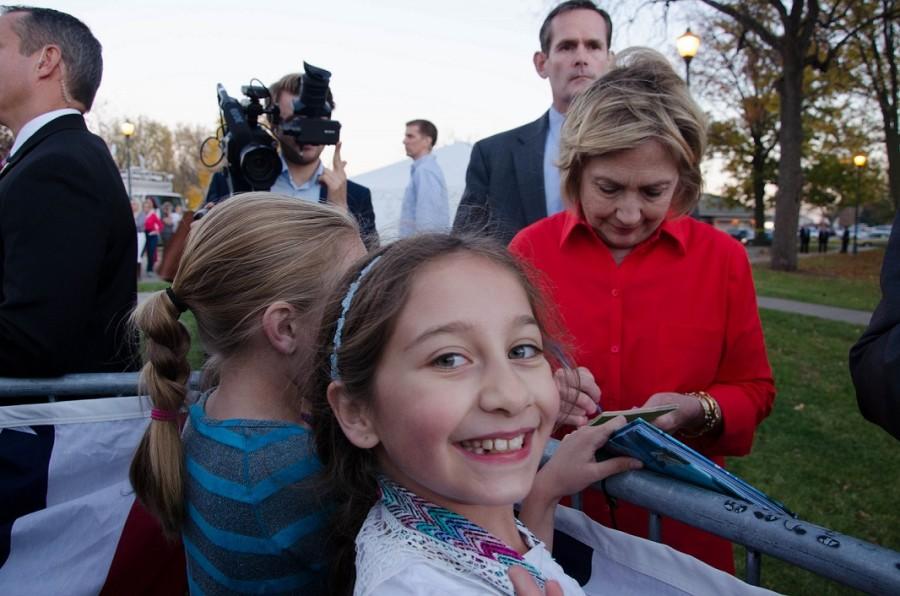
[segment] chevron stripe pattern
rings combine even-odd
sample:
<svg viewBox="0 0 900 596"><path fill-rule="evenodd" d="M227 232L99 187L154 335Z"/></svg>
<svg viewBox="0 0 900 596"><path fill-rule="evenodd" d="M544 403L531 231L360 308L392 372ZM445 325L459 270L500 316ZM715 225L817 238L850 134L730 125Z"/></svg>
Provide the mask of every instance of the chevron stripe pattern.
<svg viewBox="0 0 900 596"><path fill-rule="evenodd" d="M538 569L524 560L522 556L483 528L461 515L429 502L387 478L383 477L378 479L381 492L381 499L385 507L402 525L410 530L423 534L433 540L479 558L481 572L473 568L473 574L482 575L485 570L490 570L494 577L489 580L493 585L499 580L502 584L511 586L507 578L507 569L513 565L521 566L530 572L542 589L544 585L544 578ZM519 529L530 536L529 532L517 521Z"/></svg>

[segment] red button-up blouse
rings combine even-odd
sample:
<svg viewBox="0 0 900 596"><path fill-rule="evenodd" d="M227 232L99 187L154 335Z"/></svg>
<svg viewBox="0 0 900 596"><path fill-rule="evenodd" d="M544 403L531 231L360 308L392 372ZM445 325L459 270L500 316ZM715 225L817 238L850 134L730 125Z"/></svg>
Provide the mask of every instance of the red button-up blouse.
<svg viewBox="0 0 900 596"><path fill-rule="evenodd" d="M708 391L721 406L724 424L721 435L689 442L721 465L724 455L743 455L750 451L756 426L769 414L774 398L774 383L767 358L748 258L743 247L721 231L687 217L665 221L651 237L637 246L617 266L608 248L580 215L566 211L538 222L521 231L510 243L510 249L544 274L540 281L570 334L575 362L590 369L601 389L602 409L619 410L643 405L654 393ZM732 570L731 549L714 537L668 520L663 526L664 542L721 568ZM646 514L636 508L623 507L617 514L618 528L646 537ZM596 519L609 523L606 501L586 494L585 510Z"/></svg>

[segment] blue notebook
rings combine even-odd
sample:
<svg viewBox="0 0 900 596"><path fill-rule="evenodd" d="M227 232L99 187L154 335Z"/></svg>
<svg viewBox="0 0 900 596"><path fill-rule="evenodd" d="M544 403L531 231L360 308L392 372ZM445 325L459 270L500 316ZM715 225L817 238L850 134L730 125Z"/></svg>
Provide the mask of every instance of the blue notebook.
<svg viewBox="0 0 900 596"><path fill-rule="evenodd" d="M661 474L670 476L715 492L738 498L768 510L792 517L798 517L783 505L713 462L709 459L643 419L637 418L614 433L603 448L598 451L597 458L602 459L617 455L628 456L641 460L645 468Z"/></svg>

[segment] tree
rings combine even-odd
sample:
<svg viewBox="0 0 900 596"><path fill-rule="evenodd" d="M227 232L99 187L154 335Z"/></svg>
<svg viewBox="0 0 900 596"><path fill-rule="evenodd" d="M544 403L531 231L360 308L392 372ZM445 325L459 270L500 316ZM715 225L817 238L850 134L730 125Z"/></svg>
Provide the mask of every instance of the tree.
<svg viewBox="0 0 900 596"><path fill-rule="evenodd" d="M771 50L777 59L782 74L775 83L779 96L779 163L777 180L778 188L775 199L775 230L770 267L780 270L795 270L797 266L797 236L799 212L804 184L802 161L804 144L803 115L805 105L804 82L809 69L826 71L843 49L864 26L881 18L880 14L850 23L847 17L858 0L762 0L758 2L728 2L717 0L698 0L703 4L730 18L757 42Z"/></svg>
<svg viewBox="0 0 900 596"><path fill-rule="evenodd" d="M876 100L881 115L887 163L889 193L895 210L900 210L900 122L898 116L900 89L900 77L897 72L900 50L900 6L896 0L859 1L851 12L851 22L859 27L851 46L852 58L859 62L854 72L859 90ZM875 18L868 18L875 13Z"/></svg>
<svg viewBox="0 0 900 596"><path fill-rule="evenodd" d="M715 113L726 117L712 121L709 130L709 144L711 152L725 159L725 168L735 182L726 186L724 192L726 198L753 205L757 240L764 240L766 185L775 181L777 169L773 155L778 139L778 97L772 86L778 75L770 51L748 40L742 27L727 19L709 18L704 29L713 33L696 69L697 87L715 108Z"/></svg>
<svg viewBox="0 0 900 596"><path fill-rule="evenodd" d="M203 192L208 183L212 170L202 163L200 153L203 140L211 134L199 125L177 124L173 131L163 123L141 116L135 120L135 132L130 141L132 166L142 166L151 170L173 174L173 191L183 194L189 207L196 207L202 202ZM120 168L125 170L128 160L126 142L121 132L121 118L107 121L102 120L98 122L99 135L107 142Z"/></svg>
<svg viewBox="0 0 900 596"><path fill-rule="evenodd" d="M166 124L141 116L134 121L135 131L130 140L131 165L135 167L139 166L153 170L172 173L174 168L173 136ZM120 168L125 170L128 158L126 141L121 132L122 119L116 119L111 121L98 121L99 135L107 142Z"/></svg>

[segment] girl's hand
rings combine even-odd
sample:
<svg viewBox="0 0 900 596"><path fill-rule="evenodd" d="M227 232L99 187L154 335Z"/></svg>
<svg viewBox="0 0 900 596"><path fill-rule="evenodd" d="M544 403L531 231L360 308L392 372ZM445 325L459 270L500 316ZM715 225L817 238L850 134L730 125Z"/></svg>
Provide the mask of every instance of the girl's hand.
<svg viewBox="0 0 900 596"><path fill-rule="evenodd" d="M558 424L579 427L584 426L590 418L599 413L599 405L601 392L591 372L585 366L574 369L561 368L554 372L554 376L560 395L560 410L557 420Z"/></svg>
<svg viewBox="0 0 900 596"><path fill-rule="evenodd" d="M541 590L528 571L518 565L514 565L509 567L508 574L514 588L516 596L564 596L560 585L554 580L547 581L545 587L545 591Z"/></svg>
<svg viewBox="0 0 900 596"><path fill-rule="evenodd" d="M591 485L617 473L631 469L639 469L642 465L639 460L627 457L615 457L599 462L595 460L595 452L605 444L611 434L626 424L626 419L621 415L599 426L587 426L570 433L564 437L552 458L538 471L532 493L537 489L542 492L548 500L554 499L558 502L562 497L578 493Z"/></svg>
<svg viewBox="0 0 900 596"><path fill-rule="evenodd" d="M627 457L615 457L599 462L595 460L595 452L606 443L611 434L626 424L624 416L619 416L602 425L583 427L564 437L554 455L538 472L531 490L522 503L520 518L525 525L547 545L548 550L552 550L553 516L556 505L562 497L578 493L589 486L619 472L641 468L642 464L639 460Z"/></svg>

